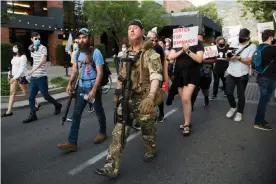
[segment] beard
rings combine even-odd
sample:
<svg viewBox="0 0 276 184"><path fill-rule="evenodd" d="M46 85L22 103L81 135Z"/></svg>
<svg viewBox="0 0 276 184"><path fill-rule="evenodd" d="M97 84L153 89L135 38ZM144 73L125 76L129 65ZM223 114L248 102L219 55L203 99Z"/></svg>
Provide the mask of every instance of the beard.
<svg viewBox="0 0 276 184"><path fill-rule="evenodd" d="M88 49L90 45L89 42L84 43L86 42L81 42L83 43L79 43L79 49L83 51L87 50Z"/></svg>

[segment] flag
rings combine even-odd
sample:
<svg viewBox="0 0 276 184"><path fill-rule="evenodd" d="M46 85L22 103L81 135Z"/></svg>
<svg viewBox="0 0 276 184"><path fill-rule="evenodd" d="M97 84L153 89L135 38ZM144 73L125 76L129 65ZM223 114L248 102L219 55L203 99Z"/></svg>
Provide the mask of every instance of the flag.
<svg viewBox="0 0 276 184"><path fill-rule="evenodd" d="M72 50L71 51L71 46L73 39L72 35L70 32L65 48L65 52L68 52L66 53L71 54Z"/></svg>

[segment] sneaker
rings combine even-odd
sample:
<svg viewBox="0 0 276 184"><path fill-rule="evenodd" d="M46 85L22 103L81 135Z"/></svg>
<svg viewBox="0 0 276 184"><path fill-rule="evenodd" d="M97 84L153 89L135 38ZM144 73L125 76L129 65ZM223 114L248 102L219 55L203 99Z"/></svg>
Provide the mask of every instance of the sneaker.
<svg viewBox="0 0 276 184"><path fill-rule="evenodd" d="M217 96L213 96L212 98L211 96L211 100L216 100L217 98Z"/></svg>
<svg viewBox="0 0 276 184"><path fill-rule="evenodd" d="M96 168L95 170L94 168L94 172L99 175L108 177L109 178L116 178L118 175L118 173L114 172L111 171L111 169L103 168Z"/></svg>
<svg viewBox="0 0 276 184"><path fill-rule="evenodd" d="M139 124L136 124L132 126L132 128L138 131L142 129L141 128Z"/></svg>
<svg viewBox="0 0 276 184"><path fill-rule="evenodd" d="M209 97L205 97L205 101L204 99L205 103L203 104L207 107L209 104Z"/></svg>
<svg viewBox="0 0 276 184"><path fill-rule="evenodd" d="M236 113L236 115L234 119L235 122L240 122L242 119L242 114L240 113Z"/></svg>
<svg viewBox="0 0 276 184"><path fill-rule="evenodd" d="M68 123L69 122L72 122L72 118L67 118Z"/></svg>
<svg viewBox="0 0 276 184"><path fill-rule="evenodd" d="M29 117L25 120L23 120L23 123L29 123L37 120L37 118L36 114L34 114L30 113Z"/></svg>
<svg viewBox="0 0 276 184"><path fill-rule="evenodd" d="M93 107L91 108L89 108L88 112L91 113L93 113L95 110Z"/></svg>
<svg viewBox="0 0 276 184"><path fill-rule="evenodd" d="M158 122L162 123L164 120L164 115L160 114L158 118Z"/></svg>
<svg viewBox="0 0 276 184"><path fill-rule="evenodd" d="M231 109L227 112L226 117L229 118L233 117L233 116L237 110L237 108L229 108Z"/></svg>
<svg viewBox="0 0 276 184"><path fill-rule="evenodd" d="M262 124L257 125L259 124L254 124L253 126L254 128L266 131L272 131L273 130L270 124L266 122Z"/></svg>

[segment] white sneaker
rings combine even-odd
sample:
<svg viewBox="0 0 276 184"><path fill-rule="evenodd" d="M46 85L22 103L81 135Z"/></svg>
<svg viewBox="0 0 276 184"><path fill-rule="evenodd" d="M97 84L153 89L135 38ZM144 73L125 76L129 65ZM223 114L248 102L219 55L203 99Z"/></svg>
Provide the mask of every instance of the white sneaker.
<svg viewBox="0 0 276 184"><path fill-rule="evenodd" d="M233 117L233 116L237 110L237 108L229 108L231 109L227 112L226 117L229 118Z"/></svg>
<svg viewBox="0 0 276 184"><path fill-rule="evenodd" d="M239 122L242 120L242 114L240 113L236 113L236 115L234 119L234 121Z"/></svg>

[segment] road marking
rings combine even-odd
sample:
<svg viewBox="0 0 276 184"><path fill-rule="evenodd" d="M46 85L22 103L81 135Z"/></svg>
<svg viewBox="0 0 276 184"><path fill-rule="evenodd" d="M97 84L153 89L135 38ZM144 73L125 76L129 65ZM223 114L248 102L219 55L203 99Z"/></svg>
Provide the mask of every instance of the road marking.
<svg viewBox="0 0 276 184"><path fill-rule="evenodd" d="M75 168L69 171L68 174L73 176L84 170L85 168L89 167L89 166L94 164L106 156L107 156L108 150L109 149L107 149L103 151L97 155L92 158L81 164ZM133 139L139 135L140 133L141 135L141 131L137 132L133 134L132 134L128 137L127 142L131 141ZM171 110L165 114L165 117L167 117L171 115L179 109L177 108L175 108Z"/></svg>

